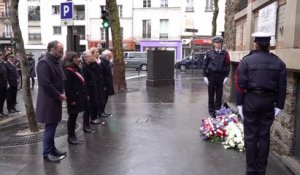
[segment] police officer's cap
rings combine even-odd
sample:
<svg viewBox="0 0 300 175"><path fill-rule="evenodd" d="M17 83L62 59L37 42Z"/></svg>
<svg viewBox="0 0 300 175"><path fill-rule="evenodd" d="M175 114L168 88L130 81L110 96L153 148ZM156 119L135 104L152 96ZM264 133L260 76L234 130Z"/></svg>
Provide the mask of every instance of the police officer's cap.
<svg viewBox="0 0 300 175"><path fill-rule="evenodd" d="M223 37L221 36L214 36L212 39L213 42L215 43L219 43L223 42Z"/></svg>
<svg viewBox="0 0 300 175"><path fill-rule="evenodd" d="M266 42L266 43L270 42L271 38L272 35L268 33L264 32L255 32L257 33L253 33L252 36L253 38L254 36L254 42Z"/></svg>
<svg viewBox="0 0 300 175"><path fill-rule="evenodd" d="M12 57L13 57L13 53L12 52L8 52L5 54L5 58Z"/></svg>

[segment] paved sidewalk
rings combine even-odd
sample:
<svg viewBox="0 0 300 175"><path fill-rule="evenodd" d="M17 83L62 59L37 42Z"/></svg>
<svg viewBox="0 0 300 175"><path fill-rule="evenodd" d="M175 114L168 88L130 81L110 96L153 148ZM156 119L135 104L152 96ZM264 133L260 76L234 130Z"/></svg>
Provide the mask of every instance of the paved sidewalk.
<svg viewBox="0 0 300 175"><path fill-rule="evenodd" d="M0 175L80 175L84 174L91 175L240 175L244 174L245 160L244 153L231 150L225 150L221 144L206 142L201 140L198 129L201 119L208 116L207 107L207 89L198 72L189 73L177 73L175 87L154 88L146 87L146 77L130 79L126 82L130 92L117 94L109 99L107 111L114 115L106 120L106 125L93 126L96 130L96 134L83 134L82 129L82 120L79 116L77 132L78 137L83 139L85 143L79 146L68 145L65 135L56 139L57 148L68 151L68 157L59 163L52 163L44 162L41 154L42 150L42 143L30 145L6 148L0 148ZM271 154L269 158L268 175L291 175L287 168L275 157ZM67 120L66 113L63 120Z"/></svg>

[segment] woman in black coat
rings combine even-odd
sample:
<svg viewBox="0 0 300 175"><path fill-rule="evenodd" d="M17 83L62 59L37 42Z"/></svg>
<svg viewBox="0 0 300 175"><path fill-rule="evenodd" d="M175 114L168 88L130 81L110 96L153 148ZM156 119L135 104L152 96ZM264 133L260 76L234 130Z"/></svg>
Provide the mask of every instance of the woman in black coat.
<svg viewBox="0 0 300 175"><path fill-rule="evenodd" d="M75 132L76 120L79 113L85 110L87 103L88 99L87 94L85 87L86 82L85 81L82 75L80 74L81 70L79 67L80 61L80 57L76 52L70 51L66 53L65 63L65 67L64 71L66 76L66 79L64 83L65 87L65 91L67 99L67 108L69 116L68 123L68 142L75 145L78 144L82 144L83 142L84 141L78 139L76 136ZM84 116L83 121L84 119L84 128L83 126L84 131L92 129L91 128L88 121L87 123L86 120L87 120Z"/></svg>
<svg viewBox="0 0 300 175"><path fill-rule="evenodd" d="M97 63L95 62L95 58L93 57L92 56L90 52L87 52L83 57L83 61L84 65L82 69L82 73L84 78L86 81L86 87L89 99L88 105L89 107L87 112L91 118L91 123L94 124L100 124L102 123L97 117L100 101L99 96L98 81L99 73L98 75Z"/></svg>

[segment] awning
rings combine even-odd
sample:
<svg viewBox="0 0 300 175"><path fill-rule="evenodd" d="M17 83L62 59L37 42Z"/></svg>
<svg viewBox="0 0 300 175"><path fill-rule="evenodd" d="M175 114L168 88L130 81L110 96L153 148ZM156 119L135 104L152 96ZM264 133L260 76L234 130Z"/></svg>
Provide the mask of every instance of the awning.
<svg viewBox="0 0 300 175"><path fill-rule="evenodd" d="M205 45L212 44L212 43L211 39L194 39L192 42L196 45Z"/></svg>

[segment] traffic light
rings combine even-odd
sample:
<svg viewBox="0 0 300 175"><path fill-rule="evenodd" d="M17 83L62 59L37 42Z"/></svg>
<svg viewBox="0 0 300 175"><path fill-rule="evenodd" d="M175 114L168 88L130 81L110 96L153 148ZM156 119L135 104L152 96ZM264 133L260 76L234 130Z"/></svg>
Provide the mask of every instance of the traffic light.
<svg viewBox="0 0 300 175"><path fill-rule="evenodd" d="M105 28L109 28L109 14L107 10L103 10L101 11L102 15L101 17L102 19L102 27Z"/></svg>

